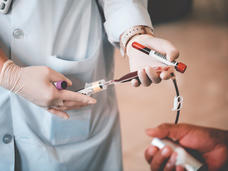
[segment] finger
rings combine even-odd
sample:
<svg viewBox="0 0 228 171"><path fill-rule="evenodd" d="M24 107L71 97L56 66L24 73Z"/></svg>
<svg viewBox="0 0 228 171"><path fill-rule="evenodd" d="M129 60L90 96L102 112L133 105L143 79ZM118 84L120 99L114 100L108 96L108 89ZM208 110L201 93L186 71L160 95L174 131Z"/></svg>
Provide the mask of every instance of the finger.
<svg viewBox="0 0 228 171"><path fill-rule="evenodd" d="M157 71L155 72L160 72L164 69L160 66L156 67L151 67L155 70Z"/></svg>
<svg viewBox="0 0 228 171"><path fill-rule="evenodd" d="M51 108L61 111L75 110L76 110L84 107L88 105L78 105L80 104L77 105L68 107L64 106L59 107L57 106L58 107L54 106Z"/></svg>
<svg viewBox="0 0 228 171"><path fill-rule="evenodd" d="M148 42L148 46L156 51L157 51L163 54L166 54L167 59L171 61L172 61L178 58L179 56L179 52L172 43L166 40L154 37L152 39L151 37L149 44Z"/></svg>
<svg viewBox="0 0 228 171"><path fill-rule="evenodd" d="M139 87L140 86L140 82L136 79L132 79L134 80L131 80L131 85L134 87Z"/></svg>
<svg viewBox="0 0 228 171"><path fill-rule="evenodd" d="M176 48L172 47L171 46L168 50L167 48L166 55L167 59L171 61L172 61L176 60L179 56L179 52Z"/></svg>
<svg viewBox="0 0 228 171"><path fill-rule="evenodd" d="M66 112L57 110L53 108L51 108L47 110L49 111L49 112L60 117L64 118L65 119L69 119L69 116Z"/></svg>
<svg viewBox="0 0 228 171"><path fill-rule="evenodd" d="M146 149L144 154L145 158L150 165L152 159L156 154L159 150L157 147L151 145Z"/></svg>
<svg viewBox="0 0 228 171"><path fill-rule="evenodd" d="M174 141L179 140L185 136L190 130L191 128L187 126L189 125L183 124L174 125L176 124L171 124L165 123L167 124L162 124L155 128L147 129L146 131L147 135L152 136L150 137L154 137L163 138L168 137L174 140Z"/></svg>
<svg viewBox="0 0 228 171"><path fill-rule="evenodd" d="M62 74L51 69L50 70L50 79L52 80L49 80L53 82L62 81L66 81L67 82L67 86L70 86L68 87L72 86L72 81L66 77Z"/></svg>
<svg viewBox="0 0 228 171"><path fill-rule="evenodd" d="M150 164L152 157L149 153L150 152L148 152L150 147L149 147L145 150L144 155L144 156L147 162Z"/></svg>
<svg viewBox="0 0 228 171"><path fill-rule="evenodd" d="M78 102L70 101L65 101L63 106L58 106L52 107L58 110L64 111L68 110L72 110L81 108L90 105L86 103L87 104Z"/></svg>
<svg viewBox="0 0 228 171"><path fill-rule="evenodd" d="M162 80L167 80L171 78L172 77L174 77L170 74L174 72L174 68L172 67L165 67L163 71L161 72L160 77Z"/></svg>
<svg viewBox="0 0 228 171"><path fill-rule="evenodd" d="M170 158L165 166L164 171L171 171L175 169L175 166L177 154L176 152L173 152Z"/></svg>
<svg viewBox="0 0 228 171"><path fill-rule="evenodd" d="M146 87L150 85L152 83L148 76L147 75L144 69L142 71L141 69L138 73L138 76L140 81L142 85Z"/></svg>
<svg viewBox="0 0 228 171"><path fill-rule="evenodd" d="M161 80L159 75L156 70L155 70L151 67L146 67L145 71L146 71L147 76L149 77L152 82L153 83L157 84L161 82Z"/></svg>
<svg viewBox="0 0 228 171"><path fill-rule="evenodd" d="M95 104L96 102L96 100L94 98L84 95L80 93L75 92L66 90L61 90L63 91L59 91L59 94L60 98L66 101L70 101L79 102L81 104Z"/></svg>
<svg viewBox="0 0 228 171"><path fill-rule="evenodd" d="M61 99L55 98L57 99L54 99L50 105L51 106L63 106L64 104L62 99Z"/></svg>
<svg viewBox="0 0 228 171"><path fill-rule="evenodd" d="M180 166L176 166L176 171L185 171L184 167Z"/></svg>
<svg viewBox="0 0 228 171"><path fill-rule="evenodd" d="M165 147L158 151L156 155L154 156L152 161L151 164L151 169L154 171L163 170L164 167L167 161L171 155L172 153L172 149L170 147L166 146Z"/></svg>
<svg viewBox="0 0 228 171"><path fill-rule="evenodd" d="M85 103L87 104L84 103L72 101L64 101L64 106L67 107L73 107L77 106L75 107L80 106L86 106L90 104Z"/></svg>

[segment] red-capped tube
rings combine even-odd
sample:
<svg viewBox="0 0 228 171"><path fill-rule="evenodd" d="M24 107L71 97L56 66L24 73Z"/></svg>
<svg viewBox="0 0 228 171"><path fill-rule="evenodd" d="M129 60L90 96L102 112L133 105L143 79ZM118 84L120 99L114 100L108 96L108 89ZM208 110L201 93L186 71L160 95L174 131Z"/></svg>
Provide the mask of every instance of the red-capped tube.
<svg viewBox="0 0 228 171"><path fill-rule="evenodd" d="M178 62L176 66L175 65L176 70L182 73L184 73L186 71L187 67L184 63L180 62Z"/></svg>
<svg viewBox="0 0 228 171"><path fill-rule="evenodd" d="M133 42L132 45L134 48L148 55L150 54L151 49L148 48L136 42Z"/></svg>
<svg viewBox="0 0 228 171"><path fill-rule="evenodd" d="M164 55L149 48L137 42L133 42L132 45L132 47L150 56L152 56L156 58L158 60L167 65L175 66L175 69L180 72L183 73L186 71L187 67L188 66L181 62L172 61L171 63L168 59L167 61L166 55Z"/></svg>

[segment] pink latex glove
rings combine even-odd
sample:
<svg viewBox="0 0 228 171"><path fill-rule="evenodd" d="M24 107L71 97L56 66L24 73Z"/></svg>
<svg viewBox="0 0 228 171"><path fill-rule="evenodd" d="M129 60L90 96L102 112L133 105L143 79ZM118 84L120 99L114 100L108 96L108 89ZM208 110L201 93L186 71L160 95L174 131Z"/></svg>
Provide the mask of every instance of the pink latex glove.
<svg viewBox="0 0 228 171"><path fill-rule="evenodd" d="M137 35L133 37L130 41L127 46L126 52L129 59L130 70L133 71L138 71L139 80L143 86L148 86L152 83L158 83L162 80L166 80L170 78L171 78L171 73L174 72L174 68L170 66L170 67L160 62L152 57L141 52L132 47L132 43L136 41L137 42L142 44L163 54L167 55L167 58L171 61L172 61L178 58L179 54L178 50L168 41L166 40L154 37L153 36L148 34L143 34L145 35ZM139 81L135 79L133 80L132 81L132 85L136 87L140 85Z"/></svg>
<svg viewBox="0 0 228 171"><path fill-rule="evenodd" d="M45 66L38 66L20 67L13 63L14 62L9 60L4 63L0 76L0 86L1 86L21 96L35 104L42 107L47 108L49 112L50 112L66 119L70 117L65 111L74 109L78 109L87 105L96 103L96 100L88 96L86 96L76 92L65 90L57 90L53 83L59 81L66 81L70 87L73 83L67 78L63 75Z"/></svg>

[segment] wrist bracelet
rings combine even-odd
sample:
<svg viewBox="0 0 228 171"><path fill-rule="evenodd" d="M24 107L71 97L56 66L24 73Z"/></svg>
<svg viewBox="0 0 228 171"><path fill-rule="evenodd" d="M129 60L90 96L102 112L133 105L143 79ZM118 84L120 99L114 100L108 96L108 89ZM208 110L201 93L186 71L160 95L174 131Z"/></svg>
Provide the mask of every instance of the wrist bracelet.
<svg viewBox="0 0 228 171"><path fill-rule="evenodd" d="M120 38L120 47L121 53L124 57L126 53L126 48L128 43L134 36L144 34L148 34L153 35L153 29L147 26L139 25L137 26L132 27L123 33Z"/></svg>

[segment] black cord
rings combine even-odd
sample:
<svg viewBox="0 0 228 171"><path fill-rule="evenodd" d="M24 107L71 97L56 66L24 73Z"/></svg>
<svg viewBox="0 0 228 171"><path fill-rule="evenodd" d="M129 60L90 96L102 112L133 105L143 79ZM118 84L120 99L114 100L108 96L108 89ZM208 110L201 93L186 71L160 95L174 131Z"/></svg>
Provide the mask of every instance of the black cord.
<svg viewBox="0 0 228 171"><path fill-rule="evenodd" d="M174 88L175 86L176 95L178 99L178 102L180 102L180 99L178 98L180 94L179 95L179 90L177 85L177 81L176 81L175 77L174 73L170 73L172 74L170 75L174 77L172 80L173 80ZM177 110L176 119L175 120L175 124L179 124L178 123L180 112L181 103L179 103Z"/></svg>

